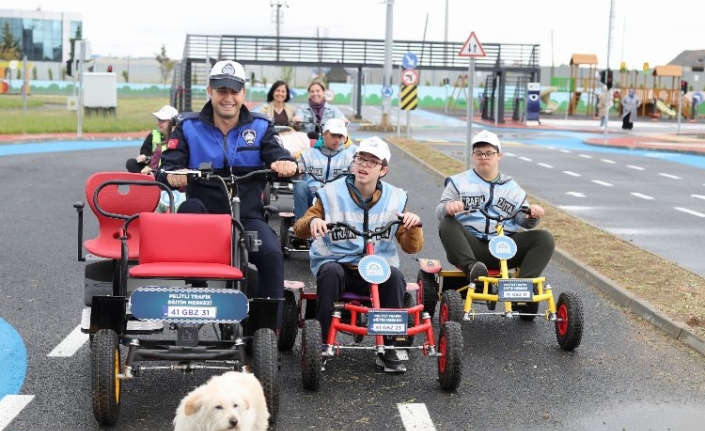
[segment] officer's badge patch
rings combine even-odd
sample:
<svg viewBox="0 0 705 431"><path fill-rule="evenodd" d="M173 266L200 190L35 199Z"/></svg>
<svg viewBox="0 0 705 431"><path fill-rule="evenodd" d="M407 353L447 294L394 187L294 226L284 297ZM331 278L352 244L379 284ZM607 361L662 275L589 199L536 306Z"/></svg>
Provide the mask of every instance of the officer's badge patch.
<svg viewBox="0 0 705 431"><path fill-rule="evenodd" d="M275 141L279 144L280 147L284 148L284 145L282 140L280 136L278 134L274 136Z"/></svg>
<svg viewBox="0 0 705 431"><path fill-rule="evenodd" d="M177 140L179 139L169 139L167 143L167 149L175 149L177 146L179 141Z"/></svg>
<svg viewBox="0 0 705 431"><path fill-rule="evenodd" d="M247 145L254 145L256 137L256 132L252 129L247 129L242 132L242 137Z"/></svg>

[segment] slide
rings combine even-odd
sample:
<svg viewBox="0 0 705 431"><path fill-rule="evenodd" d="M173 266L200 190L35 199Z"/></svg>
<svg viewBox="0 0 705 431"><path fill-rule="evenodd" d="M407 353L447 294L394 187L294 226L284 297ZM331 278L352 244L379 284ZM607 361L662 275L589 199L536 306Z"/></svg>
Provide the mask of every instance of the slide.
<svg viewBox="0 0 705 431"><path fill-rule="evenodd" d="M673 109L672 109L661 100L657 100L656 102L656 106L659 111L666 115L667 115L672 118L677 116L677 112Z"/></svg>
<svg viewBox="0 0 705 431"><path fill-rule="evenodd" d="M540 100L544 103L545 107L539 112L546 114L551 114L558 108L559 104L556 102L550 99L550 94L559 89L556 87L546 87L540 91Z"/></svg>

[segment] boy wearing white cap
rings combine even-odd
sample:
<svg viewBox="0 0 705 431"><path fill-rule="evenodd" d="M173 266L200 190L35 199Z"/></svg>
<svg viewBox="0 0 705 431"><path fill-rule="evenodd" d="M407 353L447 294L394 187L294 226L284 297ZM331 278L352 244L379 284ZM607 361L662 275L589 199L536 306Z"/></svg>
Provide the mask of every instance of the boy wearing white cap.
<svg viewBox="0 0 705 431"><path fill-rule="evenodd" d="M140 153L137 157L126 160L126 168L129 172L138 173L151 173L150 162L151 158L159 146L166 143L165 137L168 137L170 133L170 121L178 116L178 112L173 106L165 105L158 111L151 114L156 118L157 126L146 138L140 149Z"/></svg>
<svg viewBox="0 0 705 431"><path fill-rule="evenodd" d="M499 162L502 157L501 144L496 134L483 130L475 136L471 142L474 168L445 179L446 186L436 210L436 214L439 221L439 234L449 262L462 270L471 282L488 274L487 267L499 270L499 261L489 253L489 242L496 234L496 221L487 218L479 211L466 211L470 209L484 208L489 214L505 216L517 212L515 216L504 225L505 234L510 235L517 245L517 254L507 262L510 268L520 267L522 278L539 277L549 262L555 247L554 239L550 232L543 230L522 230L536 227L545 210L539 205L529 205L525 191L509 176L499 172ZM517 211L524 205L528 205L531 214Z"/></svg>
<svg viewBox="0 0 705 431"><path fill-rule="evenodd" d="M328 120L323 127L322 145L311 148L303 152L297 161L299 171L304 173L302 180L294 184L294 207L295 221L299 219L312 204L315 193L322 185L322 181L327 183L345 171L350 171L356 146L344 147L348 132L344 120L334 118Z"/></svg>
<svg viewBox="0 0 705 431"><path fill-rule="evenodd" d="M418 253L424 245L423 229L419 226L420 219L418 215L406 211L407 195L403 190L380 180L389 170L390 151L386 142L376 136L362 141L356 151L351 175L340 181L334 181L317 191L313 206L294 225L295 235L300 238L315 238L309 252L311 269L317 280L317 316L322 328L322 342L326 345L334 305L342 292L352 292L363 295L369 295L369 285L358 273L357 266L364 253L364 239L351 235L341 235L335 238L329 234L326 224L335 221L344 221L360 230L374 229L396 219L398 215L403 214L403 225L393 229L390 237L377 239L375 252L389 263L391 268L391 277L379 286L381 308L401 308L406 284L402 272L398 269L399 261L398 251L394 239L405 253ZM395 350L387 349L384 354L377 358L377 364L387 372L399 373L406 370L403 362L398 359ZM394 341L385 337L385 345L391 345Z"/></svg>

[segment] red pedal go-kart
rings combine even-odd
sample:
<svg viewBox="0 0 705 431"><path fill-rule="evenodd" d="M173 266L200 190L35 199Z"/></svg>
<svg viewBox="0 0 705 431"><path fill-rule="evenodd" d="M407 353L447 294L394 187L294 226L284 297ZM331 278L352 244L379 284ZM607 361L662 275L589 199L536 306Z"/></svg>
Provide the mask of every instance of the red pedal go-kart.
<svg viewBox="0 0 705 431"><path fill-rule="evenodd" d="M385 349L395 349L401 352L420 350L425 356L437 357L439 382L442 389L452 391L459 386L462 376L462 364L463 342L460 323L446 320L441 326L436 344L430 315L423 310L423 305L415 305L415 292L418 286L414 283L407 284L407 291L404 297L404 309L380 309L379 285L387 280L390 274L389 264L381 257L375 255L375 238L388 233L393 226L401 224L401 220L394 220L376 230L361 231L344 222L328 223L329 231L347 229L352 233L363 238L365 242L365 255L359 262L359 272L370 285L370 295L366 296L343 292L335 306L327 342L322 352L322 330L319 321L315 319L316 293L304 292L302 285L284 290L290 292L290 298L294 298L293 290L300 290L298 304L293 299L290 303L290 313L285 313L284 326L303 326L301 363L302 381L304 389L319 390L324 362L341 354L343 350L369 350L383 356ZM355 343L344 345L337 339L342 332L355 336ZM395 346L384 346L384 336L396 337ZM418 345L413 345L416 335L425 335L424 341ZM374 338L374 345L361 344L367 336ZM305 300L306 307L301 306Z"/></svg>
<svg viewBox="0 0 705 431"><path fill-rule="evenodd" d="M175 214L171 189L145 175L115 172L94 174L87 182L86 191L88 200L99 221L99 237L83 242L83 203L77 201L79 261L87 260L85 301L88 308L84 309L81 329L89 335L91 347L91 372L93 413L99 424L109 426L119 421L122 382L138 377L145 370L172 370L187 372L202 369L253 372L263 387L272 422L276 421L279 404L279 386L276 320L280 299L247 298L248 271L248 252L255 249L257 241L240 223L236 184L257 176L273 175L271 170L254 171L244 176L223 178L211 174L206 170L177 173L190 175L195 180L220 180L231 193L232 214ZM170 196L170 213L153 213L159 200L161 188ZM171 336L160 339L142 336L165 333ZM152 365L156 361L172 361L171 365ZM83 257L82 244L90 254Z"/></svg>
<svg viewBox="0 0 705 431"><path fill-rule="evenodd" d="M431 259L418 259L421 267L417 281L419 285L418 301L424 304L424 309L433 315L440 297L439 323L450 321L460 322L471 321L480 316L487 315L531 321L538 316L554 323L557 340L561 349L570 351L578 347L581 343L583 331L583 313L581 300L574 292L562 292L555 302L552 288L546 281L546 277L520 278L519 268L509 269L507 261L513 257L517 250L516 243L509 237L504 235L504 223L512 218L514 214L504 217L491 214L482 207L478 210L486 217L497 221L497 236L492 239L489 244L490 253L500 261L500 270L490 269L488 276L479 277L480 286L470 282L460 269L443 270L440 261ZM473 304L485 304L488 312L480 312L473 308ZM546 311L539 313L539 306L544 301L547 305ZM501 303L502 311L495 311L497 303ZM528 212L527 207L518 210Z"/></svg>

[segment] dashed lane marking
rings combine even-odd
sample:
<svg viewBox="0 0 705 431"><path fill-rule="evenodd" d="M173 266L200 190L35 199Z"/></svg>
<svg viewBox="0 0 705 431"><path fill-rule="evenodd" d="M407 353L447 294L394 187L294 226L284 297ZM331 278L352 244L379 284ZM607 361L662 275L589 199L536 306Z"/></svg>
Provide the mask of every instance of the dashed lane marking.
<svg viewBox="0 0 705 431"><path fill-rule="evenodd" d="M604 181L598 180L591 180L592 182L596 184L605 186L606 187L613 187L613 184Z"/></svg>
<svg viewBox="0 0 705 431"><path fill-rule="evenodd" d="M664 173L659 173L658 175L662 176L666 178L675 179L683 179L680 177L675 175Z"/></svg>
<svg viewBox="0 0 705 431"><path fill-rule="evenodd" d="M675 207L673 208L684 213L692 215L703 218L705 218L705 214L692 210L686 208L680 207Z"/></svg>
<svg viewBox="0 0 705 431"><path fill-rule="evenodd" d="M632 192L631 195L647 200L652 200L655 198L653 197L636 192Z"/></svg>
<svg viewBox="0 0 705 431"><path fill-rule="evenodd" d="M0 401L0 431L4 430L15 417L31 402L35 395L5 395Z"/></svg>
<svg viewBox="0 0 705 431"><path fill-rule="evenodd" d="M641 171L645 170L645 168L633 165L627 165L628 168Z"/></svg>
<svg viewBox="0 0 705 431"><path fill-rule="evenodd" d="M410 430L419 431L435 431L436 429L431 419L425 404L417 403L399 403L397 405L405 430L412 431Z"/></svg>
<svg viewBox="0 0 705 431"><path fill-rule="evenodd" d="M70 357L74 355L89 338L88 334L82 334L80 324L46 356L51 357Z"/></svg>
<svg viewBox="0 0 705 431"><path fill-rule="evenodd" d="M564 171L562 172L570 176L577 177L581 177L581 174L576 173L571 171Z"/></svg>

